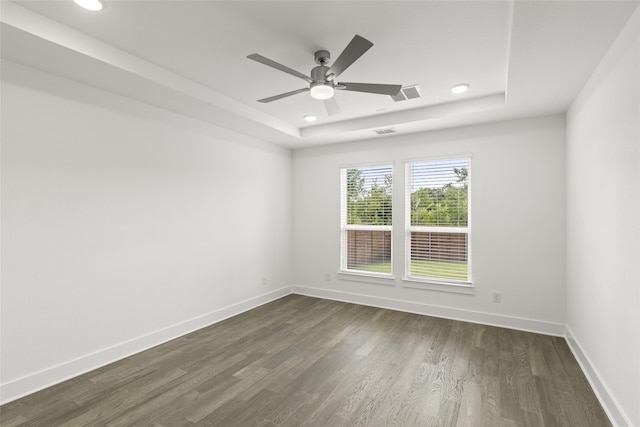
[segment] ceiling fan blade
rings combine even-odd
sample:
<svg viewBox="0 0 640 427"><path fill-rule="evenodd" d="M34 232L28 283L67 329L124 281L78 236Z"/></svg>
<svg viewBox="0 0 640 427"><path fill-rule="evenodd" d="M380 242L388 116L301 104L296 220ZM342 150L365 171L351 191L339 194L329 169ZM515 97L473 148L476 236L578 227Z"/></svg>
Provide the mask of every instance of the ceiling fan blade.
<svg viewBox="0 0 640 427"><path fill-rule="evenodd" d="M356 34L354 37L344 50L334 62L327 73L327 78L330 80L335 79L369 49L374 45L371 42Z"/></svg>
<svg viewBox="0 0 640 427"><path fill-rule="evenodd" d="M294 76L302 79L310 83L313 83L313 80L308 76L272 60L256 53L254 53L247 56L247 58L279 70Z"/></svg>
<svg viewBox="0 0 640 427"><path fill-rule="evenodd" d="M336 84L336 89L351 91L363 92L396 96L400 91L402 87L401 85L378 84L362 83L356 83L340 82Z"/></svg>
<svg viewBox="0 0 640 427"><path fill-rule="evenodd" d="M341 113L341 110L336 100L335 101L335 97L332 97L323 101L327 112L329 116L336 115Z"/></svg>
<svg viewBox="0 0 640 427"><path fill-rule="evenodd" d="M258 102L264 103L268 103L277 100L290 96L298 94L304 92L309 91L309 88L301 88L303 89L299 89L292 91L284 93L270 97L258 100Z"/></svg>

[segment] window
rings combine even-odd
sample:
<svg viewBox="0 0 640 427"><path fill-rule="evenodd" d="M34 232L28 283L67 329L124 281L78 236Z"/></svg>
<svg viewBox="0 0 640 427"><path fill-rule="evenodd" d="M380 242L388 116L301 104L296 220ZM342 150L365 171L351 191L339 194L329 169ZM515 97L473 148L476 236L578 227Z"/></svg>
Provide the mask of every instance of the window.
<svg viewBox="0 0 640 427"><path fill-rule="evenodd" d="M406 163L405 197L406 231L406 275L409 280L444 282L467 284L471 283L471 265L469 253L470 241L469 209L470 193L470 159L466 158L432 160Z"/></svg>
<svg viewBox="0 0 640 427"><path fill-rule="evenodd" d="M346 168L341 170L341 271L391 276L392 270L392 165Z"/></svg>

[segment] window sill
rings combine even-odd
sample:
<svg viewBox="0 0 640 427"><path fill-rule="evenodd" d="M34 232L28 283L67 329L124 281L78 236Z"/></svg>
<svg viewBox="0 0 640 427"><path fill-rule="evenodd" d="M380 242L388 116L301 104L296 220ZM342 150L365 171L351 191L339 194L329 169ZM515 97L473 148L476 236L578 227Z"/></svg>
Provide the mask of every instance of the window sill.
<svg viewBox="0 0 640 427"><path fill-rule="evenodd" d="M371 273L348 271L342 270L338 272L337 276L339 280L352 281L363 282L382 285L391 286L395 286L395 277L386 275Z"/></svg>
<svg viewBox="0 0 640 427"><path fill-rule="evenodd" d="M423 280L412 278L404 278L402 281L402 287L427 290L470 295L475 295L475 288L471 282L462 282L458 283L448 282L441 282L434 280Z"/></svg>

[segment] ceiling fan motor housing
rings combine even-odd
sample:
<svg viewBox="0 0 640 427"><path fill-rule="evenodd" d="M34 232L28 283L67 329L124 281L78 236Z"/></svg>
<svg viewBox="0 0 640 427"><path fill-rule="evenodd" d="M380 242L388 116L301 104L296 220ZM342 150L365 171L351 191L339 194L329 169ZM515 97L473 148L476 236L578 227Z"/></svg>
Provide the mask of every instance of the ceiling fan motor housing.
<svg viewBox="0 0 640 427"><path fill-rule="evenodd" d="M328 83L329 81L327 78L327 74L330 68L330 67L322 65L316 67L311 70L311 78L315 83L319 83L324 82Z"/></svg>

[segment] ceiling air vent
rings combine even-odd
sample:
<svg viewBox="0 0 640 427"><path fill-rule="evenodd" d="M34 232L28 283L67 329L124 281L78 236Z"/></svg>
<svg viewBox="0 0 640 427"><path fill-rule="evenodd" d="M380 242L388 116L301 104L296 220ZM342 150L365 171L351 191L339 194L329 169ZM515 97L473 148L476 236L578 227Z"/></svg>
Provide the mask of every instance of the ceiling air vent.
<svg viewBox="0 0 640 427"><path fill-rule="evenodd" d="M379 135L382 135L394 133L397 131L392 127L389 128L379 129L374 130L375 133Z"/></svg>
<svg viewBox="0 0 640 427"><path fill-rule="evenodd" d="M410 99L420 98L420 93L419 89L417 85L408 86L402 87L399 93L395 96L390 97L396 102L402 101Z"/></svg>

